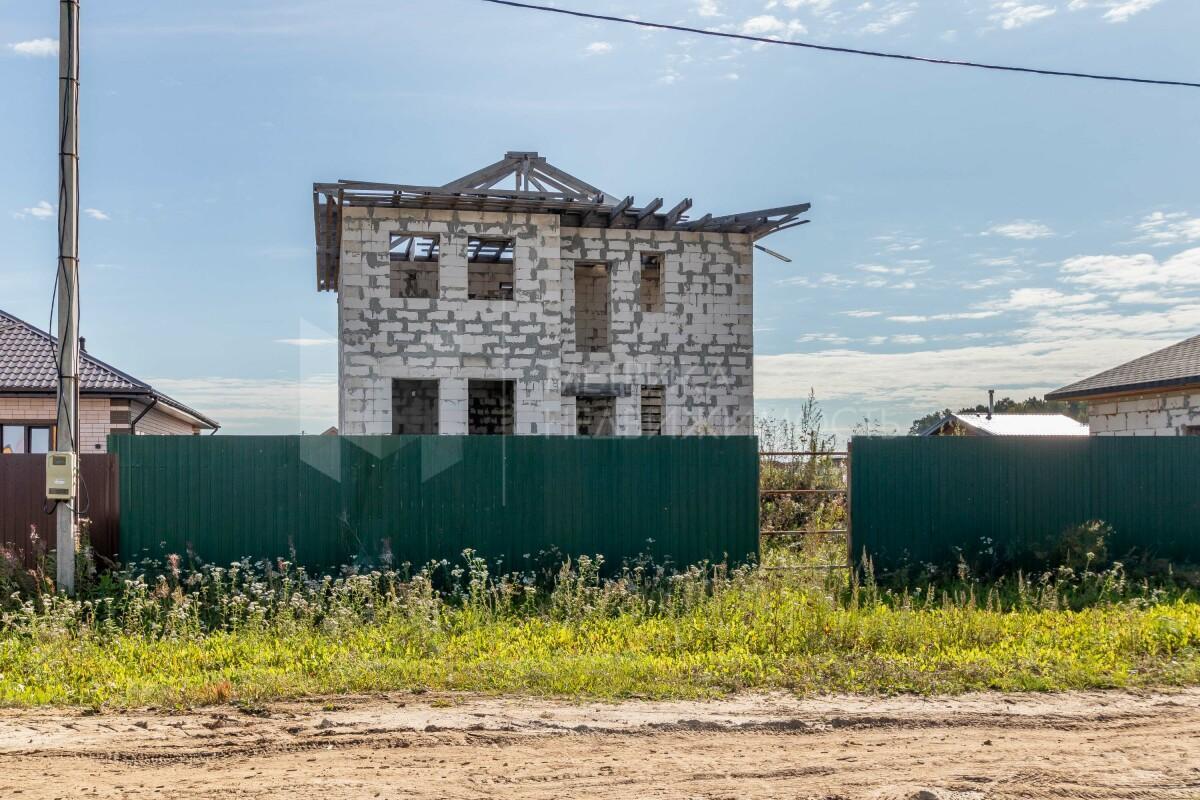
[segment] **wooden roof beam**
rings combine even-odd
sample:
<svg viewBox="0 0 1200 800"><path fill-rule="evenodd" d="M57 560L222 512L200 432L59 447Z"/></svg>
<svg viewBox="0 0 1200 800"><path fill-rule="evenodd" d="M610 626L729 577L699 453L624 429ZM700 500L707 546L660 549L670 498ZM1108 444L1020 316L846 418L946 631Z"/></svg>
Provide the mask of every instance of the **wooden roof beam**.
<svg viewBox="0 0 1200 800"><path fill-rule="evenodd" d="M640 229L644 227L647 219L653 220L654 215L663 204L663 198L656 198L646 206L637 212L636 217L637 218L635 227Z"/></svg>
<svg viewBox="0 0 1200 800"><path fill-rule="evenodd" d="M490 181L489 186L513 171L516 159L506 156L505 158L451 182L440 188L447 189L471 188Z"/></svg>
<svg viewBox="0 0 1200 800"><path fill-rule="evenodd" d="M677 224L682 216L692 207L693 202L691 198L685 198L666 213L665 224L665 228L670 228Z"/></svg>
<svg viewBox="0 0 1200 800"><path fill-rule="evenodd" d="M612 228L617 221L621 219L625 212L633 206L634 200L634 196L628 196L609 211L609 218L607 227Z"/></svg>

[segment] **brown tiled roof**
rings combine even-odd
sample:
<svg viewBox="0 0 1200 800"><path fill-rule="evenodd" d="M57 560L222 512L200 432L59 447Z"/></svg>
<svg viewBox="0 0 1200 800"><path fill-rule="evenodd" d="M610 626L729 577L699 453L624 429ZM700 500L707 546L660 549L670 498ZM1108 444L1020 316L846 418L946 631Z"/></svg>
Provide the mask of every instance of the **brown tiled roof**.
<svg viewBox="0 0 1200 800"><path fill-rule="evenodd" d="M1094 396L1144 392L1200 383L1200 335L1198 335L1046 394L1046 399L1057 400L1083 399Z"/></svg>
<svg viewBox="0 0 1200 800"><path fill-rule="evenodd" d="M57 386L57 380L54 356L56 340L47 333L5 312L0 311L0 393L55 393ZM148 384L121 371L85 352L81 354L80 392L90 394L142 395L152 397L185 413L214 428L217 423L183 404L156 391Z"/></svg>

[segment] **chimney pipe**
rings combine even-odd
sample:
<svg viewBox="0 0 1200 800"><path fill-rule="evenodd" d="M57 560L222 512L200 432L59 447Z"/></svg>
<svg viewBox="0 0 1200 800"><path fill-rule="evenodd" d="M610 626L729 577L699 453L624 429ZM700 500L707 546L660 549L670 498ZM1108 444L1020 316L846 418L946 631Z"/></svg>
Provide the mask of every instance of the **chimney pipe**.
<svg viewBox="0 0 1200 800"><path fill-rule="evenodd" d="M990 420L992 419L994 411L994 397L995 389L988 389L988 395L989 399L988 402L988 408L987 419Z"/></svg>

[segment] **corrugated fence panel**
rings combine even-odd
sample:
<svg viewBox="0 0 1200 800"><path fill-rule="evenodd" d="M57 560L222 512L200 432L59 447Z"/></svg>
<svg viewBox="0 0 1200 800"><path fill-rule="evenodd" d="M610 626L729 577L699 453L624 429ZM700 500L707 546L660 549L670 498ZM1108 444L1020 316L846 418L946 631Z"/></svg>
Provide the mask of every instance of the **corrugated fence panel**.
<svg viewBox="0 0 1200 800"><path fill-rule="evenodd" d="M21 558L25 567L32 568L43 553L56 548L56 523L45 498L46 456L41 454L0 454L0 547ZM87 453L80 457L80 495L78 507L85 522L89 542L96 553L106 559L116 558L119 522L118 472L115 457L108 454Z"/></svg>
<svg viewBox="0 0 1200 800"><path fill-rule="evenodd" d="M371 565L391 561L419 565L435 559L457 560L467 547L490 559L503 559L503 569L521 569L552 547L567 555L602 555L611 567L646 552L681 565L707 560L739 562L757 553L757 441L753 437L637 438L396 436L392 437L113 437L109 448L120 455L121 560L191 553L208 562L295 556L298 563L325 569L357 560Z"/></svg>
<svg viewBox="0 0 1200 800"><path fill-rule="evenodd" d="M866 437L853 440L851 470L851 514L856 558L866 552L880 571L953 559L956 549L971 549L988 539L1004 552L1017 552L1089 520L1103 520L1115 530L1109 553L1118 555L1134 550L1181 563L1200 563L1200 437L1101 437L1079 438L1019 437Z"/></svg>

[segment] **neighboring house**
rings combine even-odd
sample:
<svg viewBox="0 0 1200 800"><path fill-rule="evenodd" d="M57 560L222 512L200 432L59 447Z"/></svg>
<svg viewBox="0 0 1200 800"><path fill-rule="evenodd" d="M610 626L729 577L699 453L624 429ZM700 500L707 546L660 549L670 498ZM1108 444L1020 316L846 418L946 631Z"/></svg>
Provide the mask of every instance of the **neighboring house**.
<svg viewBox="0 0 1200 800"><path fill-rule="evenodd" d="M1091 433L1098 436L1129 435L1150 435L1165 436L1200 435L1200 336L1196 336L1059 389L1046 395L1047 400L1087 400Z"/></svg>
<svg viewBox="0 0 1200 800"><path fill-rule="evenodd" d="M56 437L56 369L54 359L55 340L44 332L0 310L0 450L4 453L41 453L54 449ZM106 452L106 435L125 433L175 435L190 435L219 428L216 422L153 389L148 385L98 360L85 351L81 353L81 371L79 417L79 448L81 453Z"/></svg>
<svg viewBox="0 0 1200 800"><path fill-rule="evenodd" d="M920 432L921 436L1088 436L1090 426L1060 414L1016 414L956 413L944 417Z"/></svg>
<svg viewBox="0 0 1200 800"><path fill-rule="evenodd" d="M664 210L662 198L636 208L632 197L616 198L550 165L536 153L511 152L500 161L441 187L349 182L314 185L318 290L339 292L339 430L344 434L751 434L753 413L752 257L756 239L800 223L808 203L721 217L686 218L690 199Z"/></svg>

